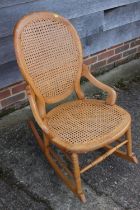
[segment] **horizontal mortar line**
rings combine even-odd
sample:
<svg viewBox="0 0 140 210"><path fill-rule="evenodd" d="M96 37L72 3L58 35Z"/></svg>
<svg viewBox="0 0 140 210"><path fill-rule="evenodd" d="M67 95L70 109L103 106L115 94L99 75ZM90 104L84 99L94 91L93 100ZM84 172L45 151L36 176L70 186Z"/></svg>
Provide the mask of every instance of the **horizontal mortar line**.
<svg viewBox="0 0 140 210"><path fill-rule="evenodd" d="M11 94L11 95L4 98L0 100L1 102L7 99L17 96L22 93L26 93L26 90L22 90L24 91L19 91L18 93L14 93L14 94L10 92ZM20 100L24 100L25 98L25 97L22 99L18 99ZM5 89L7 89L6 87ZM0 89L0 91L1 91L1 90Z"/></svg>

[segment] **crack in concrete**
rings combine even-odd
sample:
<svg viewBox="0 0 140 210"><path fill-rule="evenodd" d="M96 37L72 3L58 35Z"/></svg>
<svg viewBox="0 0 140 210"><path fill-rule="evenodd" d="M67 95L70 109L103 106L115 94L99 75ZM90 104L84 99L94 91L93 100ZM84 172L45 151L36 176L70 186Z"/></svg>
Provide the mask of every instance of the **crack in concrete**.
<svg viewBox="0 0 140 210"><path fill-rule="evenodd" d="M33 193L26 188L26 185L25 185L18 181L14 175L13 171L7 168L5 169L4 170L1 166L0 169L0 179L1 179L10 186L12 187L16 186L18 190L22 191L34 201L36 202L45 204L47 208L47 210L53 210L53 208L51 206L49 201L44 199L40 197L34 193Z"/></svg>

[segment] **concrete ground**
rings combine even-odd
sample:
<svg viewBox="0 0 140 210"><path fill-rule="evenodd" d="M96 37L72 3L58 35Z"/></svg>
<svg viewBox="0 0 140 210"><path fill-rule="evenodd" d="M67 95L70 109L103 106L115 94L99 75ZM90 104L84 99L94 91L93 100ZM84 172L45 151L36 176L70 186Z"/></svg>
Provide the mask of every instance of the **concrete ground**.
<svg viewBox="0 0 140 210"><path fill-rule="evenodd" d="M87 204L82 204L65 186L57 176L44 157L35 141L33 136L27 125L26 121L31 115L29 107L27 107L2 118L0 121L0 210L68 210L140 210L140 164L136 165L121 159L113 155L108 158L103 162L94 168L85 173L82 177L87 200ZM118 92L118 99L117 103L129 111L132 116L133 150L139 159L140 161L140 84L140 80L135 78L134 82L123 81L119 82L116 88ZM98 153L102 153L104 151L99 151L94 154L91 153L81 158L82 163L85 159L89 160ZM92 92L88 90L89 96L92 97Z"/></svg>

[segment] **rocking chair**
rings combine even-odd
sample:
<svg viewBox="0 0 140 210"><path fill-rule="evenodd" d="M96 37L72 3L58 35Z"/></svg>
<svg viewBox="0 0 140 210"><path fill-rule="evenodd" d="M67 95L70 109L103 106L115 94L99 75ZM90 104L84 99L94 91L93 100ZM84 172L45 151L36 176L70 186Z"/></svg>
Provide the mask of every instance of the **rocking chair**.
<svg viewBox="0 0 140 210"><path fill-rule="evenodd" d="M29 123L36 138L43 152L51 165L67 186L80 198L82 202L86 201L84 192L82 188L81 179L81 174L98 164L111 154L114 154L122 158L132 162L137 163L138 161L132 150L131 127L131 117L129 113L115 104L116 98L116 92L110 87L97 80L90 72L87 65L83 64L82 49L79 37L76 31L69 21L56 14L47 12L36 12L23 17L17 24L14 31L14 43L17 61L21 72L27 83L27 93L31 109L36 121L42 130L43 134L43 138L41 138L35 127L34 123L30 119ZM105 91L108 95L105 100L86 99L80 85L80 81L81 77L85 77L95 86ZM85 167L81 168L79 162L79 157L80 153L86 153L90 151L94 151L101 148L105 148L106 152ZM77 99L73 101L64 103L46 113L46 104L52 104L61 101L70 95L74 90L77 95ZM68 158L72 165L72 171L63 161L59 155L54 151L52 145L58 147ZM126 152L119 150L122 146L126 146ZM116 141L116 146L110 145ZM125 139L120 138L125 135Z"/></svg>

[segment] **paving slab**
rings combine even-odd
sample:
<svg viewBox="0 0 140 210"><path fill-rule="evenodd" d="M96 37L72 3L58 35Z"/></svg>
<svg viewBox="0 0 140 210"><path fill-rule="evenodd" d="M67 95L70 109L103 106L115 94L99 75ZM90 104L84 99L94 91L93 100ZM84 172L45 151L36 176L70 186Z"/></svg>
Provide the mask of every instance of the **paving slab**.
<svg viewBox="0 0 140 210"><path fill-rule="evenodd" d="M28 107L27 108L19 110L5 117L0 120L0 210L20 210L24 209L39 210L52 210L50 209L59 210L76 210L74 209L83 210L139 210L140 208L140 164L136 165L121 159L113 155L97 166L87 172L82 176L84 188L86 192L87 202L86 204L82 204L65 186L57 176L46 160L44 156L41 152L30 130L27 125L26 120L31 114ZM131 113L132 117L133 149L140 161L140 159L140 98L140 82L138 81L131 84L128 82L124 89L118 89L118 104L127 109ZM102 150L95 153L91 153L86 156L86 160L90 161L90 159L103 152ZM81 163L84 163L85 157L81 156ZM90 96L92 96L90 91Z"/></svg>
<svg viewBox="0 0 140 210"><path fill-rule="evenodd" d="M108 210L119 210L123 209L119 206L111 199L105 195L100 196L87 185L84 182L84 187L87 197L87 203L83 204L76 198L74 196L65 186L57 176L48 163L41 152L37 144L35 143L34 138L26 123L21 123L14 126L7 131L1 134L0 145L0 164L2 173L8 183L14 185L19 188L25 193L31 196L34 200L39 201L45 204L44 210L47 208L59 210L65 210L69 209L73 210L77 209L81 210L85 209Z"/></svg>

